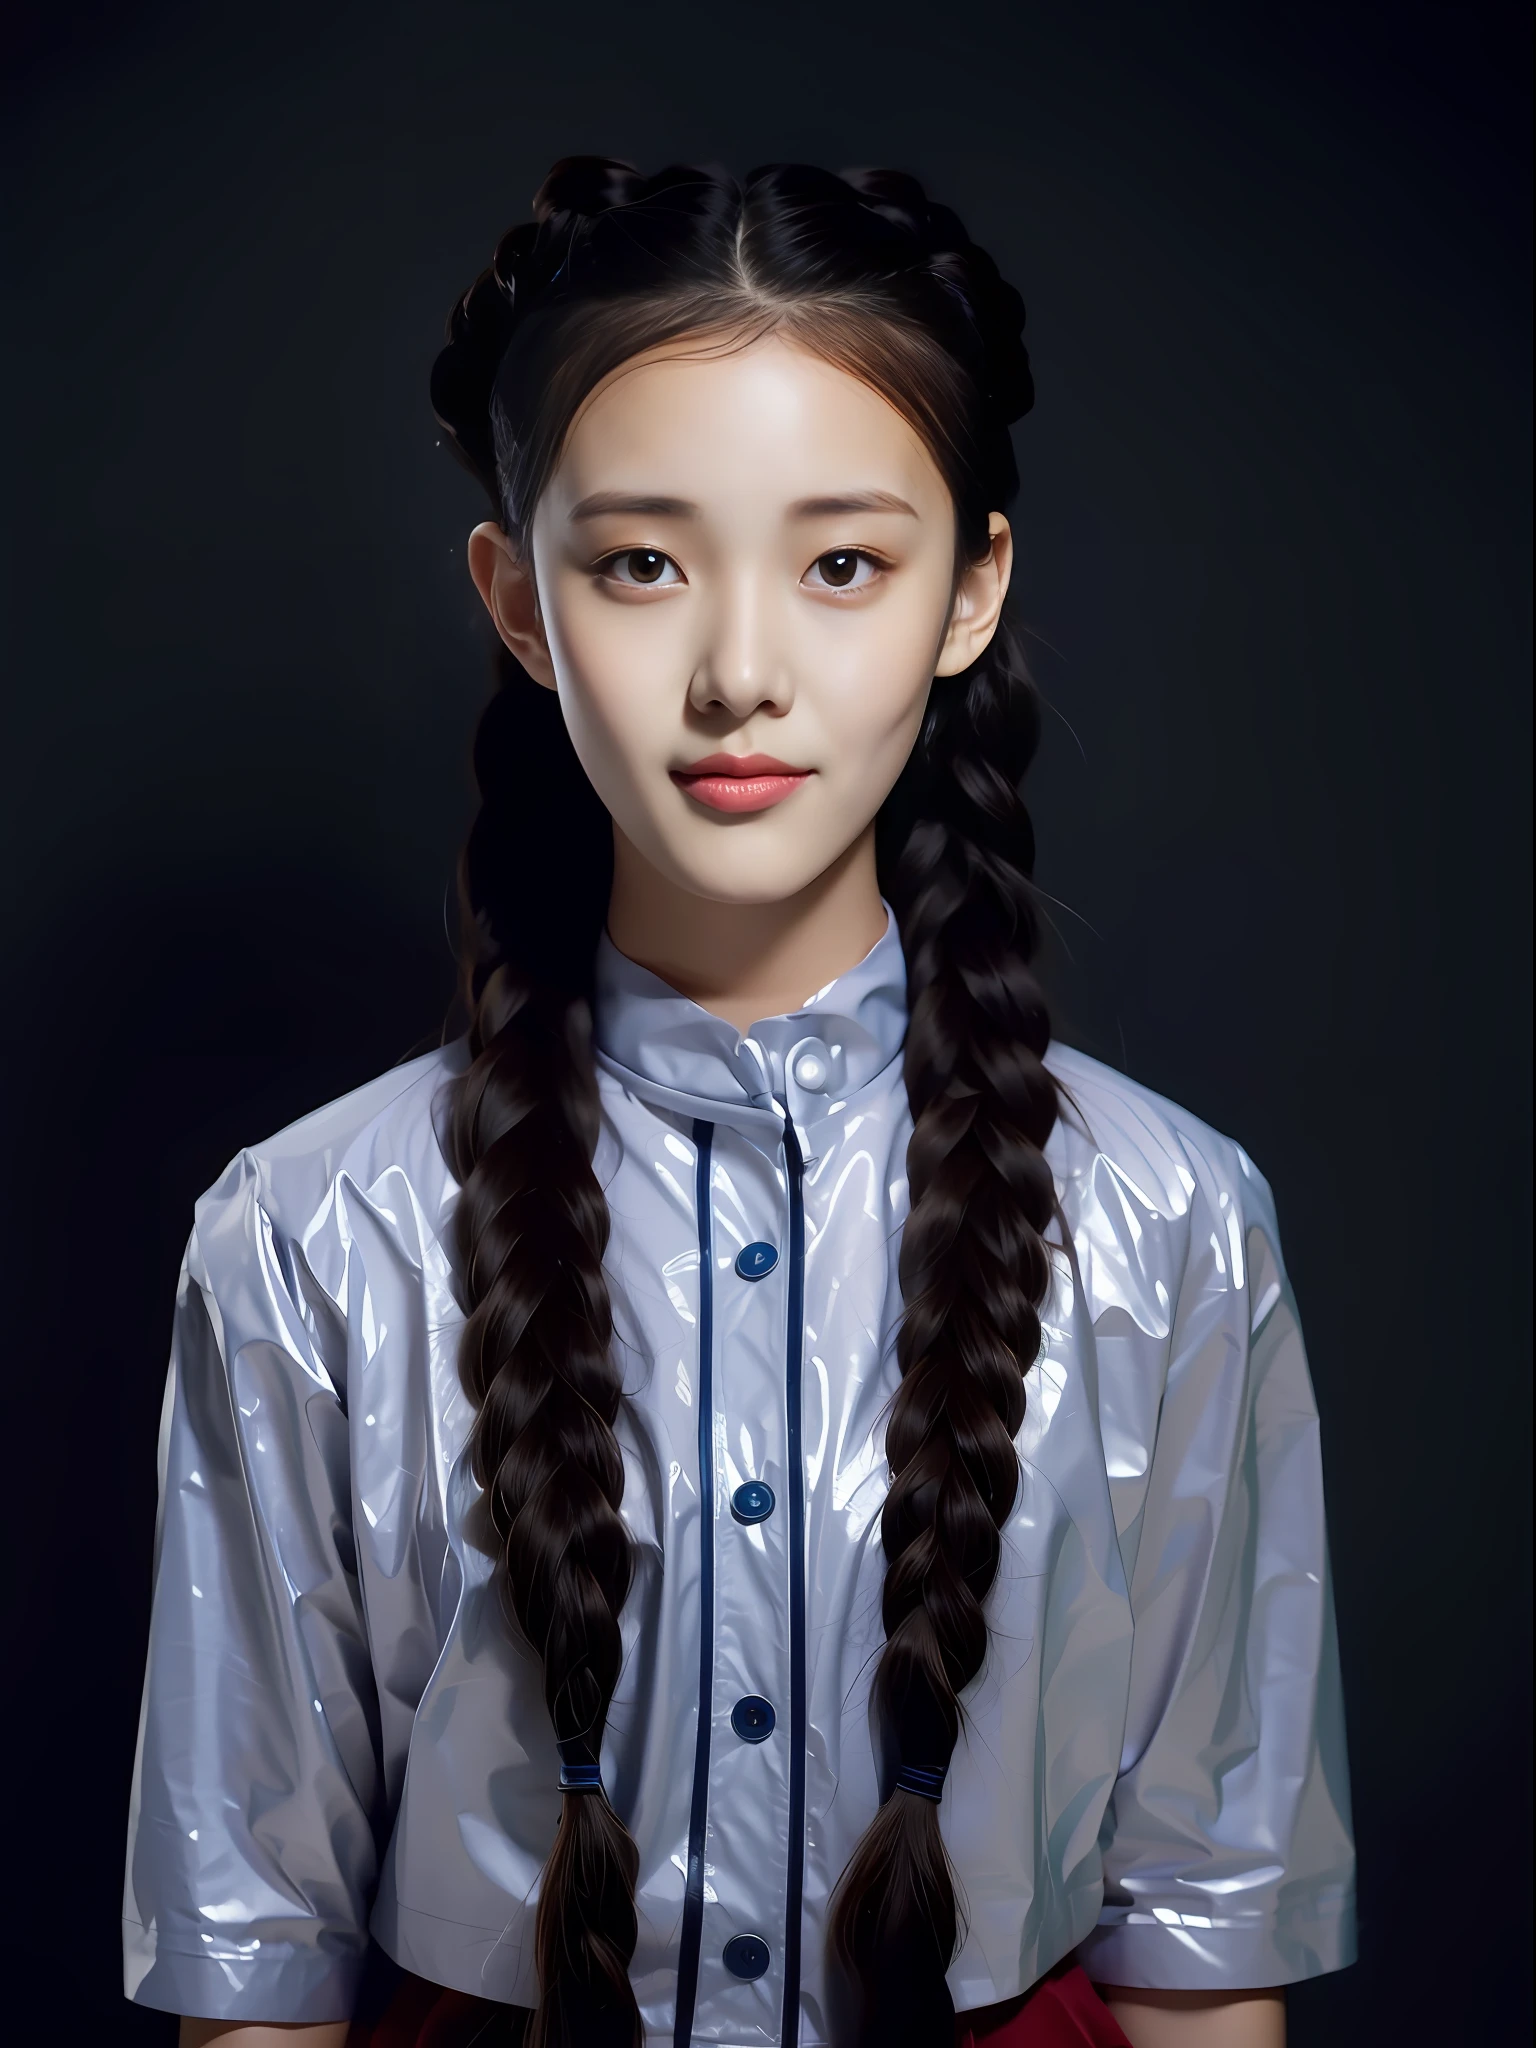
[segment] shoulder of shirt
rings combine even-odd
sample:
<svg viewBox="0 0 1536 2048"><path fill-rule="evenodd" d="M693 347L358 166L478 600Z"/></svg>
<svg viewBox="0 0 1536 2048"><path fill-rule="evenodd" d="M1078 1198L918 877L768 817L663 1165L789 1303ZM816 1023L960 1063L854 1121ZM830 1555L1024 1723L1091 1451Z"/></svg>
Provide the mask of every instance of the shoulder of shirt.
<svg viewBox="0 0 1536 2048"><path fill-rule="evenodd" d="M255 1198L282 1234L304 1235L342 1176L367 1189L392 1170L404 1173L421 1195L452 1183L438 1140L434 1106L445 1084L464 1069L465 1041L459 1040L406 1061L306 1115L268 1137L241 1150L196 1204L199 1223L209 1210L235 1200Z"/></svg>
<svg viewBox="0 0 1536 2048"><path fill-rule="evenodd" d="M1068 1172L1085 1173L1101 1160L1132 1183L1153 1208L1171 1216L1185 1214L1198 1189L1218 1209L1235 1200L1243 1209L1265 1218L1273 1212L1270 1185L1241 1145L1183 1106L1087 1054L1054 1040L1044 1062L1065 1093L1057 1140Z"/></svg>

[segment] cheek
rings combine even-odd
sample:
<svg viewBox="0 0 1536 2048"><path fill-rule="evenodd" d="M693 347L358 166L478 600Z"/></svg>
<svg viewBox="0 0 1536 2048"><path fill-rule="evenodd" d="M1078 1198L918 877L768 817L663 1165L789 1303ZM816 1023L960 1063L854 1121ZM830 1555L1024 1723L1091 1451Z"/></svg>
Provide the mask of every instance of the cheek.
<svg viewBox="0 0 1536 2048"><path fill-rule="evenodd" d="M947 588L938 602L927 593L916 593L907 601L872 607L860 616L836 620L837 632L823 632L815 657L818 676L817 692L827 732L839 742L849 773L861 776L886 769L886 755L894 748L904 757L914 735L933 679L933 664L948 606Z"/></svg>
<svg viewBox="0 0 1536 2048"><path fill-rule="evenodd" d="M662 707L675 697L679 653L675 623L662 616L669 607L616 605L583 589L561 603L559 596L545 617L564 712L578 752L596 783L642 764L647 754L666 744Z"/></svg>

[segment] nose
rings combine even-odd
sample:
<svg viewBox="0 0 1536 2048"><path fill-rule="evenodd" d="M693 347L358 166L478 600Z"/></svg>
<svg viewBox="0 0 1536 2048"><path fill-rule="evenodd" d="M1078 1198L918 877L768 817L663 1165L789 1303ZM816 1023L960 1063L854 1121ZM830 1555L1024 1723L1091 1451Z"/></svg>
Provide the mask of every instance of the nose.
<svg viewBox="0 0 1536 2048"><path fill-rule="evenodd" d="M773 627L771 603L757 578L745 573L722 587L706 614L706 631L689 688L689 703L697 713L727 713L735 721L743 720L758 710L781 716L793 702L793 690L786 653Z"/></svg>

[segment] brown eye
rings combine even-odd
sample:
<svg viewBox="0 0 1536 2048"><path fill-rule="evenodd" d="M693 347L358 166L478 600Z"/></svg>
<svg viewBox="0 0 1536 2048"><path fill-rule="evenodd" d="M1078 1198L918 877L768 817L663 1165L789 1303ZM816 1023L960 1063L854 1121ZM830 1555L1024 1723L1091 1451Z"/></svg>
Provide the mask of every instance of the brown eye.
<svg viewBox="0 0 1536 2048"><path fill-rule="evenodd" d="M819 557L816 565L824 582L832 587L842 588L852 583L857 572L860 558L856 551L835 551Z"/></svg>
<svg viewBox="0 0 1536 2048"><path fill-rule="evenodd" d="M646 548L634 548L616 553L599 565L601 574L613 582L629 587L663 587L685 581L672 558L660 551Z"/></svg>

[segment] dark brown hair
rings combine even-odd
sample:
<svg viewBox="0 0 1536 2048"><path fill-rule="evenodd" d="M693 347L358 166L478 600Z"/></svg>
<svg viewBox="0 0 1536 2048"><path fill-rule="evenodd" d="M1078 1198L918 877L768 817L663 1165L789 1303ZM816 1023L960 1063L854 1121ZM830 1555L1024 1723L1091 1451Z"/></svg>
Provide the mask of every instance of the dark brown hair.
<svg viewBox="0 0 1536 2048"><path fill-rule="evenodd" d="M1019 788L1038 739L1038 702L1007 615L990 647L964 674L935 682L917 747L876 823L880 881L899 918L909 977L910 1214L901 1245L900 1385L888 1415L883 1650L871 1703L886 1797L838 1886L829 1938L861 1990L860 2042L948 2048L954 2016L944 1978L959 1936L959 1905L937 1818L966 1690L986 1660L985 1610L1018 1484L1017 1435L1049 1272L1042 1236L1055 1201L1043 1149L1057 1115L1045 1004L1029 965L1036 941L1032 833ZM592 1779L620 1666L620 1617L632 1576L615 1421L621 1394L603 1260L609 1217L592 1166L599 1107L590 1047L592 967L612 877L609 821L576 761L554 700L510 663L475 742L482 805L461 864L471 1065L454 1092L446 1145L462 1190L454 1227L466 1322L460 1370L478 1409L471 1454L500 1546L507 1603L542 1665L566 1783ZM455 310L432 380L433 407L518 547L582 400L623 361L665 342L731 346L776 329L877 388L916 428L951 488L958 567L986 553L988 512L1006 507L1018 484L1007 427L1032 401L1021 301L953 215L902 173L771 165L742 179L680 166L648 178L613 160L577 157L554 166L533 207ZM627 1969L636 1942L636 1847L603 1793L569 1789L542 1886L535 1935L542 1998L529 2041L561 2048L631 2048L641 2033Z"/></svg>

